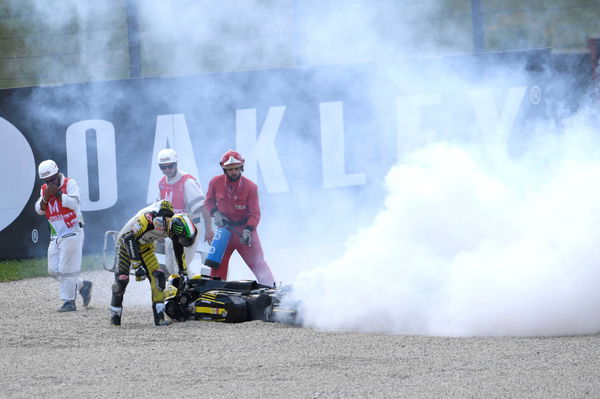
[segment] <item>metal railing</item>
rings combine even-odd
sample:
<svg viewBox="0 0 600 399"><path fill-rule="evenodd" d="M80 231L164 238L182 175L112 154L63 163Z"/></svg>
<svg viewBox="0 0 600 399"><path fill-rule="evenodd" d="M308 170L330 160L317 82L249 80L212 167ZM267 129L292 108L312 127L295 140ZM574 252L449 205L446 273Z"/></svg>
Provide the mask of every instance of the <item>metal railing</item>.
<svg viewBox="0 0 600 399"><path fill-rule="evenodd" d="M153 32L177 30L184 22L179 23L177 16L157 22L150 17L146 3L135 0L107 0L109 11L95 13L89 9L82 19L76 11L60 10L56 12L29 10L18 12L0 7L0 88L89 81L312 65L331 62L342 63L355 60L352 50L340 48L341 39L372 28L379 33L368 40L379 41L380 50L366 50L362 60L394 58L409 50L413 52L422 43L429 43L430 51L445 52L444 42L453 42L451 53L493 52L531 49L544 47L558 51L587 52L587 38L600 36L600 1L554 0L532 5L507 1L471 0L469 5L455 0L417 0L398 2L387 0L332 0L325 3L314 0L288 0L283 7L277 2L278 13L271 16L272 26L266 26L264 17L224 12L204 19L212 28L197 26L210 32L204 36L188 35L161 37ZM334 29L330 48L319 40L318 28ZM335 18L344 19L353 8L358 11L350 17L356 21L328 26ZM186 0L179 0L181 17L186 14ZM264 13L265 2L256 0L255 7ZM194 3L194 12L200 12L198 3ZM410 32L409 38L404 38L406 32ZM321 51L314 50L318 43Z"/></svg>

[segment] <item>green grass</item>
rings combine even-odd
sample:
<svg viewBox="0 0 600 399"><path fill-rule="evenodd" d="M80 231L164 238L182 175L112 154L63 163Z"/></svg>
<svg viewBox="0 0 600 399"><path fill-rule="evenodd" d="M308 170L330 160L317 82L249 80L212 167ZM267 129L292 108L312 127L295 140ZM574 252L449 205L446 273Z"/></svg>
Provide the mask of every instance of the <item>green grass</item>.
<svg viewBox="0 0 600 399"><path fill-rule="evenodd" d="M0 282L5 282L37 277L44 277L48 276L47 267L47 259L45 258L36 258L0 261ZM82 263L82 272L85 271L98 270L102 269L102 257L99 255L84 255Z"/></svg>

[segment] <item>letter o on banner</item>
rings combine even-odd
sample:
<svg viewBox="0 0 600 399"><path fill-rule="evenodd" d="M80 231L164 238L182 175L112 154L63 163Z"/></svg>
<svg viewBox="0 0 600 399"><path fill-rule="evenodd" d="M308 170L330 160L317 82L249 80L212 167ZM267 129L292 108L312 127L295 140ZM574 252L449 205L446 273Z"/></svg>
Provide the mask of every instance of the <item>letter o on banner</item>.
<svg viewBox="0 0 600 399"><path fill-rule="evenodd" d="M104 120L85 120L74 123L67 128L66 136L68 176L76 180L80 187L81 193L81 211L92 211L110 208L117 202L117 183L115 137L115 130L113 124ZM97 148L99 197L97 201L90 201L90 177L88 173L88 167L86 133L89 129L95 131Z"/></svg>
<svg viewBox="0 0 600 399"><path fill-rule="evenodd" d="M32 150L27 140L18 129L6 120L0 117L0 137L2 137L2 144L0 147L0 169L5 172L0 179L0 183L3 191L8 194L0 196L0 231L13 222L20 214L31 197L37 173L37 168Z"/></svg>

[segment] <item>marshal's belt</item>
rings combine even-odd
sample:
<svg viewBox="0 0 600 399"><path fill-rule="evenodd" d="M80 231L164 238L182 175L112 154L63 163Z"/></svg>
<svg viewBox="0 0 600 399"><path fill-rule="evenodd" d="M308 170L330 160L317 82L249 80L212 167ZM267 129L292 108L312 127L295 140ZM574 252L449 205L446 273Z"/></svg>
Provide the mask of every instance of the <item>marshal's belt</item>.
<svg viewBox="0 0 600 399"><path fill-rule="evenodd" d="M242 226L247 224L248 218L244 218L244 219L237 221L230 221L229 224L231 226Z"/></svg>

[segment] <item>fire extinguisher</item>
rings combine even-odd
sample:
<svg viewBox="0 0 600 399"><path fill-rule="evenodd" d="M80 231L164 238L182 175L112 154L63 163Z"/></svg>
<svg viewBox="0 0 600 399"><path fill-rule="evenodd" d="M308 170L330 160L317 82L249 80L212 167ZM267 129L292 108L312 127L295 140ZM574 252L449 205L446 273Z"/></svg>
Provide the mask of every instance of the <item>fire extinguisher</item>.
<svg viewBox="0 0 600 399"><path fill-rule="evenodd" d="M232 233L229 227L222 227L216 229L214 237L209 248L207 258L203 263L213 269L217 269L220 265L223 257L224 252L226 248Z"/></svg>

